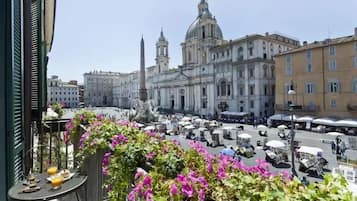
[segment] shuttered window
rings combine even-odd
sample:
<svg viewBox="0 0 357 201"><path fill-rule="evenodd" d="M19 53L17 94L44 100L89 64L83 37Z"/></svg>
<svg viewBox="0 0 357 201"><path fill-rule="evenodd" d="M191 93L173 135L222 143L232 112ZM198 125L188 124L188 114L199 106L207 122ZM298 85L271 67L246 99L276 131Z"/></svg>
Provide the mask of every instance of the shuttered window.
<svg viewBox="0 0 357 201"><path fill-rule="evenodd" d="M39 66L40 68L40 54L39 56L40 45L39 40L40 42L40 36L39 32L40 24L40 1L36 0L32 0L31 2L32 26L32 32L31 30L32 38L32 91L31 89L32 94L31 96L32 102L32 110L36 110L35 111L39 110L39 84L40 80L39 79L40 71Z"/></svg>

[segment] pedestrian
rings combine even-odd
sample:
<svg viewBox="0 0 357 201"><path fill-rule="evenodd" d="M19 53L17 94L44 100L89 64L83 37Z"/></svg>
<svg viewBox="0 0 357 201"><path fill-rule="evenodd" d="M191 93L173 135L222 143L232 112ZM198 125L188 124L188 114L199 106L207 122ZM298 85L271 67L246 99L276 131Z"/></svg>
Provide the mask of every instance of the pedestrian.
<svg viewBox="0 0 357 201"><path fill-rule="evenodd" d="M331 144L332 153L335 154L336 152L335 153L336 149L336 145L334 141L332 141Z"/></svg>
<svg viewBox="0 0 357 201"><path fill-rule="evenodd" d="M257 119L254 119L254 128L257 128Z"/></svg>

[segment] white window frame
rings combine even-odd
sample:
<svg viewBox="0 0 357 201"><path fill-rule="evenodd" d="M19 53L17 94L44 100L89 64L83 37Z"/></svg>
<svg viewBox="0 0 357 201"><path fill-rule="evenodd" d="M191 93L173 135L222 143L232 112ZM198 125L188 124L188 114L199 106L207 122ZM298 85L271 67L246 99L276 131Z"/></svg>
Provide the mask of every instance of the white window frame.
<svg viewBox="0 0 357 201"><path fill-rule="evenodd" d="M311 71L312 73L313 67L311 63L307 63L306 67L306 71L310 73Z"/></svg>
<svg viewBox="0 0 357 201"><path fill-rule="evenodd" d="M330 71L336 71L337 69L337 67L336 60L329 60L328 65L329 72Z"/></svg>
<svg viewBox="0 0 357 201"><path fill-rule="evenodd" d="M340 89L340 85L338 80L329 80L328 83L328 92L331 93L339 93Z"/></svg>
<svg viewBox="0 0 357 201"><path fill-rule="evenodd" d="M315 84L312 82L308 82L306 83L305 84L305 94L314 94L315 92Z"/></svg>
<svg viewBox="0 0 357 201"><path fill-rule="evenodd" d="M329 49L329 55L331 56L335 56L336 54L336 47L334 46L330 46Z"/></svg>

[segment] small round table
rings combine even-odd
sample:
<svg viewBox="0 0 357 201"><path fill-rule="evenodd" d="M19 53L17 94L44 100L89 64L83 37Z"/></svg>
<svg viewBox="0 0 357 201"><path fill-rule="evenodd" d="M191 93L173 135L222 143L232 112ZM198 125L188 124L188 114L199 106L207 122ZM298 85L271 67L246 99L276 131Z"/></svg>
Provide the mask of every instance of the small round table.
<svg viewBox="0 0 357 201"><path fill-rule="evenodd" d="M13 186L8 192L8 196L10 200L19 201L41 201L50 200L62 197L71 193L75 192L77 200L79 200L79 196L77 191L84 185L85 191L85 197L87 193L86 185L85 184L87 180L87 176L81 175L77 173L70 179L64 182L59 189L53 190L51 184L47 181L48 173L44 173L42 174L36 175L36 178L41 180L37 184L41 189L35 192L29 193L25 193L19 192L26 186L21 182Z"/></svg>

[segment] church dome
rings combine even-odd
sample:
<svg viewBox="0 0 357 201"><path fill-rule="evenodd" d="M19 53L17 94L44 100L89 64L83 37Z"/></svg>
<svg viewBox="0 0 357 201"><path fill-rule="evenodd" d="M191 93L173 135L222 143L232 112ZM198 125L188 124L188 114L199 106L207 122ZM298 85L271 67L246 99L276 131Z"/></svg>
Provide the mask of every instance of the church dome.
<svg viewBox="0 0 357 201"><path fill-rule="evenodd" d="M195 38L198 38L200 35L200 29L203 24L208 25L214 25L214 28L213 37L217 39L223 39L223 36L221 28L217 24L215 19L210 12L208 8L208 4L205 0L201 0L200 4L198 6L199 15L198 16L194 22L190 25L187 31L185 39L188 40ZM208 21L210 23L204 23Z"/></svg>
<svg viewBox="0 0 357 201"><path fill-rule="evenodd" d="M185 39L188 40L199 37L200 29L201 26L200 23L201 18L197 18L189 27L186 33L186 35ZM219 39L223 39L223 36L222 31L218 24L215 24L215 28L214 33L215 38Z"/></svg>

